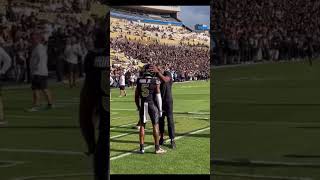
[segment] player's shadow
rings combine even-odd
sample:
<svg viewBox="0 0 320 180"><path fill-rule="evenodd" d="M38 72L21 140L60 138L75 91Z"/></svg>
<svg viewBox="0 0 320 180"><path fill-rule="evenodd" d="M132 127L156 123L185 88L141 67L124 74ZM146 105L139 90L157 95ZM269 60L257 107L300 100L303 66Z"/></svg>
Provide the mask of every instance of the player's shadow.
<svg viewBox="0 0 320 180"><path fill-rule="evenodd" d="M110 140L110 142L122 143L127 144L139 144L139 139L138 136L136 141L127 140L123 140L115 139ZM146 142L143 144L148 145L153 145L153 143L151 142Z"/></svg>
<svg viewBox="0 0 320 180"><path fill-rule="evenodd" d="M319 129L320 131L320 126L299 126L301 127L296 127L294 128L303 129Z"/></svg>
<svg viewBox="0 0 320 180"><path fill-rule="evenodd" d="M110 149L110 151L115 152L126 153L141 154L137 149L129 150L114 149ZM149 151L145 151L144 154L154 154L154 152Z"/></svg>
<svg viewBox="0 0 320 180"><path fill-rule="evenodd" d="M320 155L306 155L292 154L286 154L288 155L283 155L284 157L289 158L320 158Z"/></svg>

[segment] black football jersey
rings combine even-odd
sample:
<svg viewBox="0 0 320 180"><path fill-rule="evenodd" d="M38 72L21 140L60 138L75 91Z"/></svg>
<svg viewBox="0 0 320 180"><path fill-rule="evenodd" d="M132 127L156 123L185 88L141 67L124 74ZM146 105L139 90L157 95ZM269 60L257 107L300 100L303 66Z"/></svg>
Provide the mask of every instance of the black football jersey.
<svg viewBox="0 0 320 180"><path fill-rule="evenodd" d="M154 102L154 100L156 93L156 87L161 83L158 77L144 77L142 78L138 78L137 81L137 88L140 99L141 97L141 102Z"/></svg>

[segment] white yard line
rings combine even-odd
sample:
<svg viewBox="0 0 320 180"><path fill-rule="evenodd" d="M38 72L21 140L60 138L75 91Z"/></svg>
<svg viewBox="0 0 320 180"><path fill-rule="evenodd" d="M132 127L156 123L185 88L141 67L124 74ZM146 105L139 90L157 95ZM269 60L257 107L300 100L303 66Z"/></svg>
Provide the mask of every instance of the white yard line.
<svg viewBox="0 0 320 180"><path fill-rule="evenodd" d="M0 163L9 163L6 165L0 165L0 168L3 168L6 167L4 168L11 167L15 166L19 164L23 164L26 162L22 161L4 161L0 160Z"/></svg>
<svg viewBox="0 0 320 180"><path fill-rule="evenodd" d="M199 133L210 129L210 127L208 127L198 130L187 133L184 135L176 137L175 140L178 140L185 137L190 135ZM110 159L111 161L114 160L124 157L128 156L135 153L139 151L138 149L127 153L121 154L117 156L111 157ZM145 147L145 150L149 149L155 146L151 145L148 145L150 146ZM170 140L165 141L168 142L170 142Z"/></svg>

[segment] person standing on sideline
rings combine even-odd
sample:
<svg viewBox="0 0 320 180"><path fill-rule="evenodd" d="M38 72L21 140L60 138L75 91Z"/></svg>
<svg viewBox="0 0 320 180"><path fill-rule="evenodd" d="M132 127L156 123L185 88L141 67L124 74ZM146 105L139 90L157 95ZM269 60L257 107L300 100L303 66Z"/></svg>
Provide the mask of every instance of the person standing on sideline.
<svg viewBox="0 0 320 180"><path fill-rule="evenodd" d="M81 55L80 51L76 44L76 39L75 37L71 37L67 39L67 41L65 51L65 57L68 64L69 83L69 87L71 88L76 87L76 80L77 76L76 75L78 67L78 56L82 56Z"/></svg>
<svg viewBox="0 0 320 180"><path fill-rule="evenodd" d="M120 95L119 97L123 97L123 93L125 97L126 96L127 96L125 88L125 73L122 71L121 70L119 81Z"/></svg>
<svg viewBox="0 0 320 180"><path fill-rule="evenodd" d="M169 71L163 71L160 66L160 64L155 65L157 66L150 66L151 72L155 72L161 81L160 90L161 90L162 102L162 107L163 113L159 120L160 139L159 142L160 145L163 145L164 141L164 132L165 120L164 122L165 117L167 117L168 127L168 131L172 150L176 148L175 140L175 126L173 116L173 105L172 90L172 86L173 82L171 74Z"/></svg>
<svg viewBox="0 0 320 180"><path fill-rule="evenodd" d="M40 33L38 32L33 32L31 35L31 42L33 50L32 51L30 62L30 69L32 77L32 86L31 86L33 93L33 107L28 111L36 111L40 110L40 92L42 92L45 96L47 100L47 105L46 109L51 109L53 106L53 102L52 98L51 93L48 88L48 84L47 82L48 76L48 72L47 61L48 63L47 49L42 43L42 39L43 39Z"/></svg>
<svg viewBox="0 0 320 180"><path fill-rule="evenodd" d="M0 64L3 64L0 69L0 74L1 78L3 77L8 70L10 68L12 60L11 58L1 46L3 45L1 43L0 45ZM8 121L5 121L4 116L4 109L2 97L2 84L0 84L0 127L2 126L6 126L8 125Z"/></svg>

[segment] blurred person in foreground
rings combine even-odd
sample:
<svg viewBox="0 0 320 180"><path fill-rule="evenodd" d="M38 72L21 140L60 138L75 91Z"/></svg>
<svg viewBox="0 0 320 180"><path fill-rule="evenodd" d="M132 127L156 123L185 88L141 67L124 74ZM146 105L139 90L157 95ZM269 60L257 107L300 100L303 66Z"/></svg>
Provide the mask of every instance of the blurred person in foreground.
<svg viewBox="0 0 320 180"><path fill-rule="evenodd" d="M110 115L109 106L109 86L108 77L110 73L109 58L108 54L109 50L107 42L108 37L107 26L104 19L96 30L95 35L95 45L94 49L88 51L84 61L86 77L80 95L80 111L79 120L81 131L88 149L86 153L89 156L93 155L94 171L95 180L109 180L109 148L110 144L109 139ZM99 130L98 134L98 138L95 137L97 125Z"/></svg>
<svg viewBox="0 0 320 180"><path fill-rule="evenodd" d="M2 64L2 66L0 68L0 81L2 81L2 79L6 72L7 72L11 65L12 60L11 58L2 47L3 45L1 40L0 45L0 64ZM8 124L8 120L7 122L4 118L4 109L2 97L2 82L0 85L0 127L9 125Z"/></svg>

